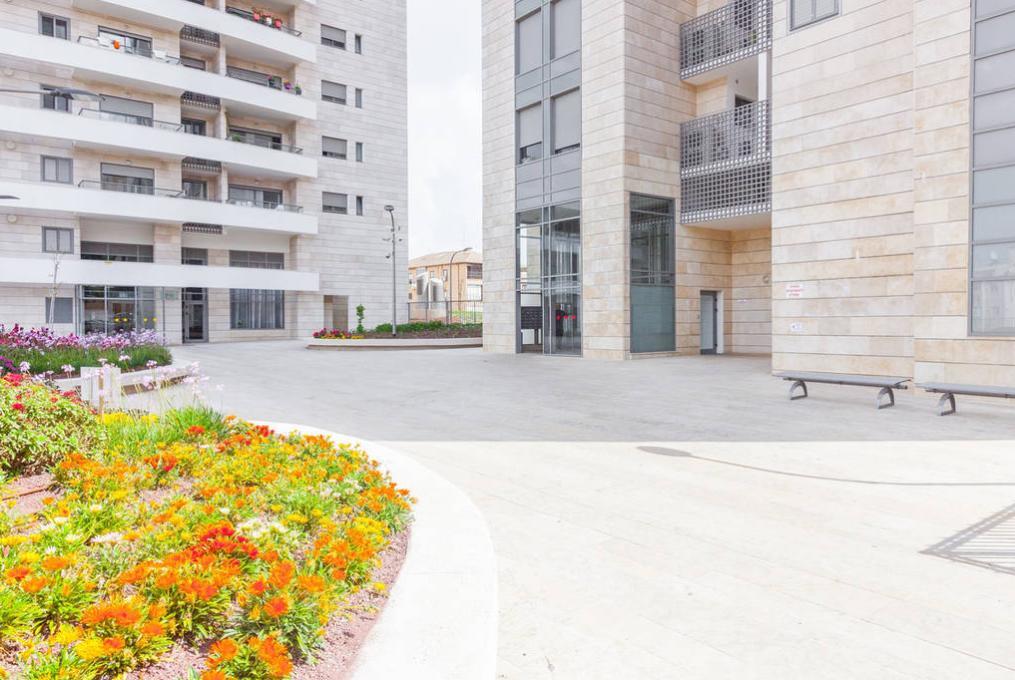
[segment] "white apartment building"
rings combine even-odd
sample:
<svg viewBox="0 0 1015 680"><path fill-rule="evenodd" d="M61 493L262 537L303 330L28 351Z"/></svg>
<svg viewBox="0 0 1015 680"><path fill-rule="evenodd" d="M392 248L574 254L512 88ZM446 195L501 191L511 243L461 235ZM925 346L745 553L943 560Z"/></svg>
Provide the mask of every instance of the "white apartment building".
<svg viewBox="0 0 1015 680"><path fill-rule="evenodd" d="M484 0L484 341L487 351L548 353L612 359L687 353L771 355L773 368L915 378L921 381L1015 386L1015 0Z"/></svg>
<svg viewBox="0 0 1015 680"><path fill-rule="evenodd" d="M347 328L361 303L371 325L392 318L391 212L403 230L396 254L398 308L405 308L404 272L407 265L407 108L405 0L346 2L338 0L135 0L5 0L0 11L0 324L55 327L58 331L100 332L147 328L163 332L169 343L283 338L306 335L324 326Z"/></svg>

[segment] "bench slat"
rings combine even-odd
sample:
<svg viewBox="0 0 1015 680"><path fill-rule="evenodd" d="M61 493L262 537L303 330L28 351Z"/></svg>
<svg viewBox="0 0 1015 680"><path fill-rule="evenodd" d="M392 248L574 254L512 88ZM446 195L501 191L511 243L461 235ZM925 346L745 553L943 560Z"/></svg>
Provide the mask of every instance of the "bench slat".
<svg viewBox="0 0 1015 680"><path fill-rule="evenodd" d="M939 383L920 383L918 387L928 392L942 394L951 394L967 396L997 397L1000 398L1015 398L1015 388L957 384Z"/></svg>
<svg viewBox="0 0 1015 680"><path fill-rule="evenodd" d="M868 387L889 387L897 389L907 389L905 384L911 380L905 377L871 376L810 372L780 372L773 375L786 381L787 380L840 385Z"/></svg>

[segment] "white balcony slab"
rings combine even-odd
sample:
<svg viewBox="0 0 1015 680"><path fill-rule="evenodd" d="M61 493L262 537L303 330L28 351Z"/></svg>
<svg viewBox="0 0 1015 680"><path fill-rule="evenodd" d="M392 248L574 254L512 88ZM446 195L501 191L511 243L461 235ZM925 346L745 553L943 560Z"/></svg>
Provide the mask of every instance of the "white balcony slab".
<svg viewBox="0 0 1015 680"><path fill-rule="evenodd" d="M186 24L218 33L221 41L230 56L262 63L292 65L304 62L316 63L317 53L316 45L303 37L266 26L212 7L176 0L74 0L74 5L80 9L177 32Z"/></svg>
<svg viewBox="0 0 1015 680"><path fill-rule="evenodd" d="M234 113L285 121L317 118L316 102L309 98L209 72L189 68L167 61L135 55L87 42L68 41L31 33L0 28L0 56L3 60L36 62L70 70L69 77L115 84L178 96L187 90L218 98Z"/></svg>
<svg viewBox="0 0 1015 680"><path fill-rule="evenodd" d="M0 195L16 196L17 200L3 201L3 209L12 213L42 213L65 212L80 216L171 224L197 223L289 234L318 234L318 220L316 216L303 213L165 196L129 193L81 187L72 184L13 182L0 180Z"/></svg>
<svg viewBox="0 0 1015 680"><path fill-rule="evenodd" d="M26 107L0 106L0 131L40 138L73 140L78 146L116 152L143 152L143 156L179 160L189 156L221 162L227 170L273 177L289 178L293 177L316 178L318 173L318 159L299 154L211 137L189 134L179 131L90 117L91 111L72 114Z"/></svg>
<svg viewBox="0 0 1015 680"><path fill-rule="evenodd" d="M309 272L228 267L198 266L119 262L72 259L68 256L59 263L58 280L61 284L87 285L218 288L223 289L254 289L315 292L319 290L319 274ZM53 259L41 258L0 258L0 283L37 284L52 284Z"/></svg>

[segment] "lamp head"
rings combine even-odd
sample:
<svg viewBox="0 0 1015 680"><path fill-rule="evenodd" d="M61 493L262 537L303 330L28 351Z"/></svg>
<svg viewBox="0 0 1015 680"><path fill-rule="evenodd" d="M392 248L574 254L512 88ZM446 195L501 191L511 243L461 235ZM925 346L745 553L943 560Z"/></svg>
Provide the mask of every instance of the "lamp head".
<svg viewBox="0 0 1015 680"><path fill-rule="evenodd" d="M384 209L386 212L393 213L395 208L391 205L386 205L385 204Z"/></svg>

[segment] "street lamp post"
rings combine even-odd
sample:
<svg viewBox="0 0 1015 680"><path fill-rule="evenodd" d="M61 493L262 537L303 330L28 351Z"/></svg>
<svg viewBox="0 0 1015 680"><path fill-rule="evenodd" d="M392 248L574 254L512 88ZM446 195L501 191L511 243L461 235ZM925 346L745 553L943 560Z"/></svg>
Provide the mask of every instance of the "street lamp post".
<svg viewBox="0 0 1015 680"><path fill-rule="evenodd" d="M448 271L448 292L446 295L446 308L447 325L451 325L452 319L452 314L451 305L455 291L453 287L453 266L455 258L459 255L471 251L472 247L466 247L451 254Z"/></svg>
<svg viewBox="0 0 1015 680"><path fill-rule="evenodd" d="M397 237L398 230L396 224L393 205L385 205L384 210L389 214L391 221L391 237L382 240L391 242L391 252L387 257L392 260L392 337L397 337L397 265L397 244L403 240Z"/></svg>

